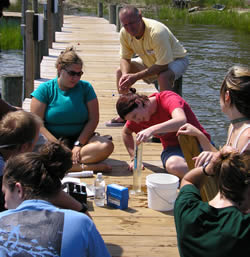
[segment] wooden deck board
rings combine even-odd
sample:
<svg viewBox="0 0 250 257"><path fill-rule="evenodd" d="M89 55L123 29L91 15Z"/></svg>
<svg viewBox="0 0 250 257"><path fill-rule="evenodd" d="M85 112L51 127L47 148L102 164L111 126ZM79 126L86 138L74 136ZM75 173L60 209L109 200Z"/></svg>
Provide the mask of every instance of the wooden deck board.
<svg viewBox="0 0 250 257"><path fill-rule="evenodd" d="M91 17L65 16L62 32L56 32L56 42L53 43L53 48L49 50L49 56L43 58L41 65L41 79L34 81L35 88L42 82L55 77L56 73L55 62L60 52L68 46L74 46L84 62L84 74L81 79L88 80L93 86L98 96L100 109L100 121L97 129L102 135L107 134L112 135L115 149L109 159L104 162L111 164L113 168L112 172L105 173L104 177L107 184L115 183L132 189L133 178L132 174L127 168L129 157L122 142L121 127L106 127L104 123L116 115L115 104L118 98L115 82L115 73L119 63L119 37L114 25L110 25L107 20L101 18ZM143 160L145 168L142 172L142 187L144 194L139 196L130 196L129 203L129 208L126 210L119 210L106 207L96 207L91 198L88 202L90 213L108 248L112 256L133 257L137 256L144 257L151 256L155 257L168 256L175 257L179 256L177 247L176 232L174 222L173 212L160 212L152 210L147 207L146 176L154 172L164 172L160 158L162 148L161 144L153 143L148 143L143 145ZM147 85L141 81L136 82L137 91L142 92L148 95L156 91L152 85ZM30 99L25 99L23 106L24 110L29 110ZM85 178L84 181L89 184L93 184L95 178Z"/></svg>

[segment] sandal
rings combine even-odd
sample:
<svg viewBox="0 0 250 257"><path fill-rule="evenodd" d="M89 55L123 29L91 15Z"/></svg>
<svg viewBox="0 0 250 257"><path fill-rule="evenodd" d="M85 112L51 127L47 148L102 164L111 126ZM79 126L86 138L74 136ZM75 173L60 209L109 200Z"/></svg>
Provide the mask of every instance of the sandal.
<svg viewBox="0 0 250 257"><path fill-rule="evenodd" d="M119 117L117 117L110 120L110 121L105 123L106 126L108 127L112 127L125 126L123 125L127 122L126 121Z"/></svg>

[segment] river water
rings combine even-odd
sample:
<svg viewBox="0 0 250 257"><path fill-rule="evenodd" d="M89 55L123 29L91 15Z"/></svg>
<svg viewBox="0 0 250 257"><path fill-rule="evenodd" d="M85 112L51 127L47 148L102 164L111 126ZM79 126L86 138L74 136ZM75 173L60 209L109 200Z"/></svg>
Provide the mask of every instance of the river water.
<svg viewBox="0 0 250 257"><path fill-rule="evenodd" d="M188 51L190 63L189 67L183 79L183 97L190 105L197 116L201 123L211 135L216 146L220 146L225 143L229 122L225 115L221 112L219 102L219 90L223 79L228 69L235 64L240 64L249 65L250 55L250 35L241 34L237 32L226 29L222 29L216 26L198 25L176 25L167 24L172 31ZM23 57L21 51L12 51L10 52L0 52L0 75L6 73L23 74Z"/></svg>

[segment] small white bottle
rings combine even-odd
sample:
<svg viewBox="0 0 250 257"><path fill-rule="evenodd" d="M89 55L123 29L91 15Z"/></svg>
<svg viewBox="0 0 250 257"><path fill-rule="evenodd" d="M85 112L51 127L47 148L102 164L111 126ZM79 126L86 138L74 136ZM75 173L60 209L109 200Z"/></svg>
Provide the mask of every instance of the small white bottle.
<svg viewBox="0 0 250 257"><path fill-rule="evenodd" d="M95 181L94 182L94 194L95 192L94 201L96 206L104 206L105 202L105 182L102 176L102 173L97 173L97 177Z"/></svg>

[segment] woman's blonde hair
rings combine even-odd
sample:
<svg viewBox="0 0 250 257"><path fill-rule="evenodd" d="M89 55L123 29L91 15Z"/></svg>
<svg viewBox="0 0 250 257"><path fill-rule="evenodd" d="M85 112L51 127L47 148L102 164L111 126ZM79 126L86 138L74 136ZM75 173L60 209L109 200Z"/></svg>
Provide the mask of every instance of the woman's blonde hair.
<svg viewBox="0 0 250 257"><path fill-rule="evenodd" d="M73 46L65 48L67 49L64 50L66 51L62 51L57 60L55 65L58 70L59 66L62 70L63 69L73 64L78 64L83 66L83 62L82 60L77 54Z"/></svg>

